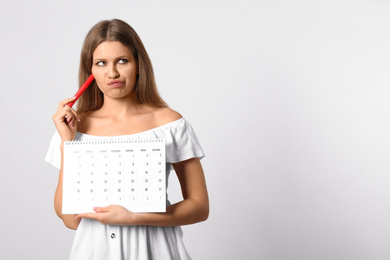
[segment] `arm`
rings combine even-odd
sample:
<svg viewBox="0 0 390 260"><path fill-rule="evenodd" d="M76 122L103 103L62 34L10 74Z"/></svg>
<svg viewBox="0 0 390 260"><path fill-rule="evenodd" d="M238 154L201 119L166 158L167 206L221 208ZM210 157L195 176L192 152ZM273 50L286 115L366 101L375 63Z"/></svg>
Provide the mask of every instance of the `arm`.
<svg viewBox="0 0 390 260"><path fill-rule="evenodd" d="M87 213L78 215L77 218L89 218L98 220L103 224L132 225L168 226L175 226L191 224L204 221L208 218L209 212L209 203L207 189L203 170L199 158L193 158L185 161L173 164L175 170L177 174L180 183L183 196L183 200L168 207L166 213L143 213L141 214L133 213L120 206L114 205L95 209L96 213Z"/></svg>
<svg viewBox="0 0 390 260"><path fill-rule="evenodd" d="M209 212L209 203L205 179L202 167L199 158L194 158L189 160L177 163L173 165L178 177L182 191L183 199L182 201L167 207L167 212L164 214L138 214L137 222L138 225L169 226L174 226L191 224L204 221L208 218Z"/></svg>
<svg viewBox="0 0 390 260"><path fill-rule="evenodd" d="M62 200L63 178L63 147L64 141L73 140L75 137L77 127L77 123L80 119L78 118L77 113L73 109L68 106L64 105L71 101L75 98L69 98L61 101L58 107L57 111L52 118L59 133L61 137L61 147L60 145L61 153L61 166L59 174L58 184L56 190L54 200L54 205L56 213L61 220L64 222L65 226L71 229L77 229L78 225L80 221L75 219L75 215L66 215L62 214Z"/></svg>
<svg viewBox="0 0 390 260"><path fill-rule="evenodd" d="M62 214L62 201L63 181L63 141L61 144L61 168L59 174L58 184L55 193L54 203L55 211L58 217L64 222L65 226L71 229L77 229L80 220L75 218L76 215Z"/></svg>

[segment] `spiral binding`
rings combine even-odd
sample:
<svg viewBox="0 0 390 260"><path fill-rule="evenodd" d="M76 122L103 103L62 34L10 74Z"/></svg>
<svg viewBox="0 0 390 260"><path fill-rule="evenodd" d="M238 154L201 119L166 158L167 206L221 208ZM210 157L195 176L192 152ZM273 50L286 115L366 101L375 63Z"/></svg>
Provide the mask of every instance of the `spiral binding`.
<svg viewBox="0 0 390 260"><path fill-rule="evenodd" d="M104 139L100 139L80 140L73 140L64 142L65 145L83 145L104 144L127 144L148 143L158 143L165 142L165 139L160 138L152 139L138 139L132 138L134 139L124 138L115 139L111 138L102 138Z"/></svg>

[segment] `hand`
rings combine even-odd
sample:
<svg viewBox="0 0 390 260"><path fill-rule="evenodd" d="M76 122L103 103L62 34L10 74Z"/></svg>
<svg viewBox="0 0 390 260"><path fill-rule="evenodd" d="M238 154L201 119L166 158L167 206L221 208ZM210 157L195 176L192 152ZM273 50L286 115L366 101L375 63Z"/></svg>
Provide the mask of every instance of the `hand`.
<svg viewBox="0 0 390 260"><path fill-rule="evenodd" d="M57 129L61 137L62 141L65 141L72 140L75 138L77 127L77 122L81 121L80 120L78 116L76 111L67 105L67 104L75 99L74 96L73 98L69 98L61 101L60 102L58 106L57 111L52 117L52 118Z"/></svg>
<svg viewBox="0 0 390 260"><path fill-rule="evenodd" d="M105 207L94 207L93 210L97 213L83 213L76 216L75 219L84 218L92 219L97 220L102 224L107 225L107 224L112 225L136 225L136 220L137 214L132 212L121 206L117 205L112 205Z"/></svg>

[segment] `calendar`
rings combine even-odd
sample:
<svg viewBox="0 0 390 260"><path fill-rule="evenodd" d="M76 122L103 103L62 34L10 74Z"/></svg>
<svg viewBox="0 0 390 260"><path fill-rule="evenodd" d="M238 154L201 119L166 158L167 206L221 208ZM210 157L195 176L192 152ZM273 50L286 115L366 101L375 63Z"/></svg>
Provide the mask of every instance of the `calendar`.
<svg viewBox="0 0 390 260"><path fill-rule="evenodd" d="M69 141L64 143L63 187L62 214L76 214L88 212L93 212L92 208L113 205L121 205L133 212L166 212L166 186L165 143L164 139L146 140L106 139L102 138L94 141Z"/></svg>

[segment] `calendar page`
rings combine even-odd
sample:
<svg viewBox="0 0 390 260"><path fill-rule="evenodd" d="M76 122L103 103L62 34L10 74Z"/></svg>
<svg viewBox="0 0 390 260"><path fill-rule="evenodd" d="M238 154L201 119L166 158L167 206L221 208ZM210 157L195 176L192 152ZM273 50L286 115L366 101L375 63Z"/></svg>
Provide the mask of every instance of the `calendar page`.
<svg viewBox="0 0 390 260"><path fill-rule="evenodd" d="M93 207L100 207L110 205L121 205L133 212L165 212L166 206L165 141L161 139L151 140L105 140L99 139L95 141L70 141L64 143L63 189L62 208L63 214L75 214L89 212L93 212Z"/></svg>

